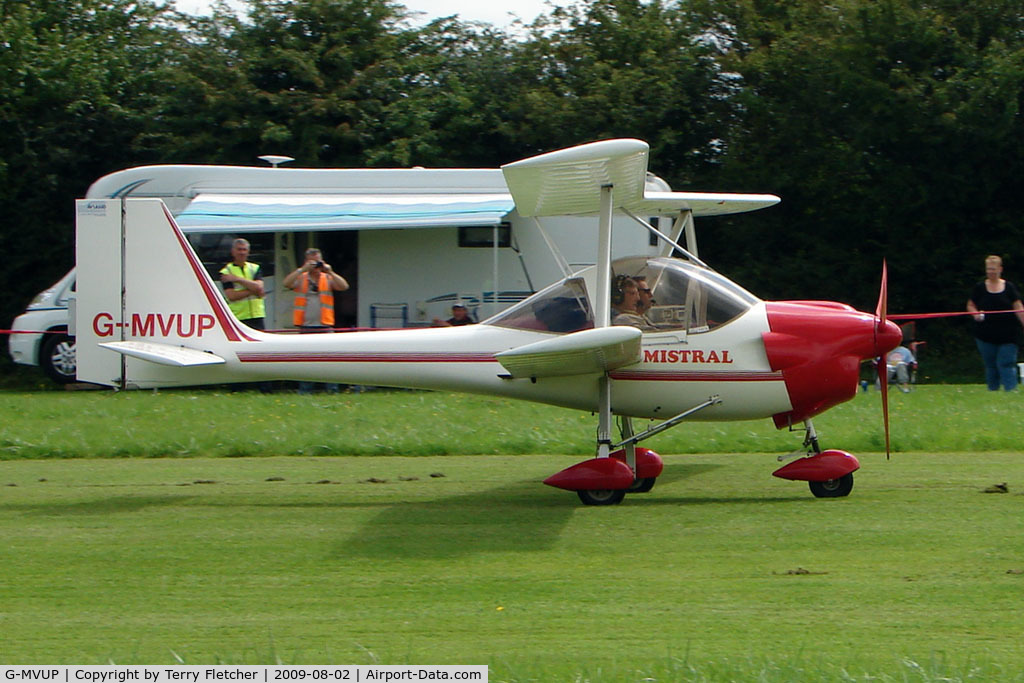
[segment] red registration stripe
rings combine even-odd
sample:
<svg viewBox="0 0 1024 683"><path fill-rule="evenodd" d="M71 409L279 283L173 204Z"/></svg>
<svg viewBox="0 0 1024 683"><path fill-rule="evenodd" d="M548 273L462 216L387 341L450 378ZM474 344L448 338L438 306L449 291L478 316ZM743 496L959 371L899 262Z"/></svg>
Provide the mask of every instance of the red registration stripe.
<svg viewBox="0 0 1024 683"><path fill-rule="evenodd" d="M677 381L720 382L750 382L783 381L782 372L696 372L642 371L614 371L609 375L614 380L637 381Z"/></svg>
<svg viewBox="0 0 1024 683"><path fill-rule="evenodd" d="M496 362L492 353L468 354L422 353L363 353L319 352L281 353L267 352L265 353L238 353L238 359L244 363L288 363L293 362L384 363L469 363Z"/></svg>

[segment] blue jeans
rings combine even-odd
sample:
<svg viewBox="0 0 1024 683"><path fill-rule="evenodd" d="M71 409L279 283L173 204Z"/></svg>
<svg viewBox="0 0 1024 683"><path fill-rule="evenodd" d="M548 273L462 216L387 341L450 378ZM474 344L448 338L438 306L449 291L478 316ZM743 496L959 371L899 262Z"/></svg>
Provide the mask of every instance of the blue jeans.
<svg viewBox="0 0 1024 683"><path fill-rule="evenodd" d="M996 344L976 339L976 343L985 366L986 385L990 391L998 391L1001 385L1007 391L1014 391L1018 385L1017 362L1017 345L1013 343Z"/></svg>

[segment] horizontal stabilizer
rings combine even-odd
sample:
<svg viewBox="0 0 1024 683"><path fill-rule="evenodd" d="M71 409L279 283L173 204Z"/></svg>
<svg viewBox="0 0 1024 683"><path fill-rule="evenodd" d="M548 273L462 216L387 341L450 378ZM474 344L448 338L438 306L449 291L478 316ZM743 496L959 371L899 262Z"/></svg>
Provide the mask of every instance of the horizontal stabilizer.
<svg viewBox="0 0 1024 683"><path fill-rule="evenodd" d="M601 373L639 362L641 358L641 330L628 326L614 326L587 330L529 344L496 354L496 359L514 377L549 377Z"/></svg>
<svg viewBox="0 0 1024 683"><path fill-rule="evenodd" d="M149 342L133 341L99 343L98 346L132 357L163 365L178 367L186 367L221 364L225 363L224 359L212 353L179 346Z"/></svg>

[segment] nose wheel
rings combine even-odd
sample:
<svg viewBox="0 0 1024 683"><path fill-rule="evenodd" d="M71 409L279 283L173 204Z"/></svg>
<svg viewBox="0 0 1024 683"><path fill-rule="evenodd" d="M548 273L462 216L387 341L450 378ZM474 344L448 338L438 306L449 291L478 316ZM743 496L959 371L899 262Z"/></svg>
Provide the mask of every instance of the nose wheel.
<svg viewBox="0 0 1024 683"><path fill-rule="evenodd" d="M854 479L853 474L861 466L856 457L844 451L832 449L821 451L813 426L807 419L807 437L804 444L812 449L807 456L798 458L773 472L773 476L790 480L807 481L812 494L819 498L836 498L848 496L852 491Z"/></svg>
<svg viewBox="0 0 1024 683"><path fill-rule="evenodd" d="M808 481L809 489L815 497L824 498L832 498L848 496L852 490L854 481L853 473L852 472L837 478L824 481Z"/></svg>
<svg viewBox="0 0 1024 683"><path fill-rule="evenodd" d="M577 495L583 504L596 506L605 505L616 505L622 502L626 493L626 489L610 490L606 489L602 490L578 490Z"/></svg>

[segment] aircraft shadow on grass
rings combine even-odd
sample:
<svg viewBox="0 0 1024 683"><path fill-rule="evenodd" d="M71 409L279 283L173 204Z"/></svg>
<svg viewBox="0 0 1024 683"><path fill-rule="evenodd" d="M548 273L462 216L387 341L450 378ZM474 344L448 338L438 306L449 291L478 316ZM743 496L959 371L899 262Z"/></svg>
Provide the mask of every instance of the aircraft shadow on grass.
<svg viewBox="0 0 1024 683"><path fill-rule="evenodd" d="M574 496L559 495L538 485L536 480L523 480L507 486L426 501L393 504L383 509L342 545L339 554L349 557L386 558L435 558L455 557L487 552L542 551L550 548L574 515L591 511L581 510ZM717 469L721 464L668 464L659 478L658 488ZM701 498L661 498L653 494L632 496L629 503L656 504L701 503ZM715 498L714 502L730 502L728 498Z"/></svg>
<svg viewBox="0 0 1024 683"><path fill-rule="evenodd" d="M456 557L489 552L526 552L547 550L553 545L570 519L578 513L600 514L600 509L581 509L573 496L559 494L530 478L490 489L422 501L402 502L375 502L339 500L310 502L285 502L269 499L225 502L187 495L122 496L78 502L0 504L0 511L12 511L49 516L92 516L136 512L155 507L190 505L230 505L263 507L354 508L379 508L378 512L357 532L341 544L338 553L346 557L387 558L401 557L430 559ZM670 505L815 503L801 494L788 497L717 496L713 497L686 495L685 487L676 496L665 490L668 486L718 469L724 465L696 463L675 463L666 465L655 490L649 494L634 494L629 497L630 506Z"/></svg>

